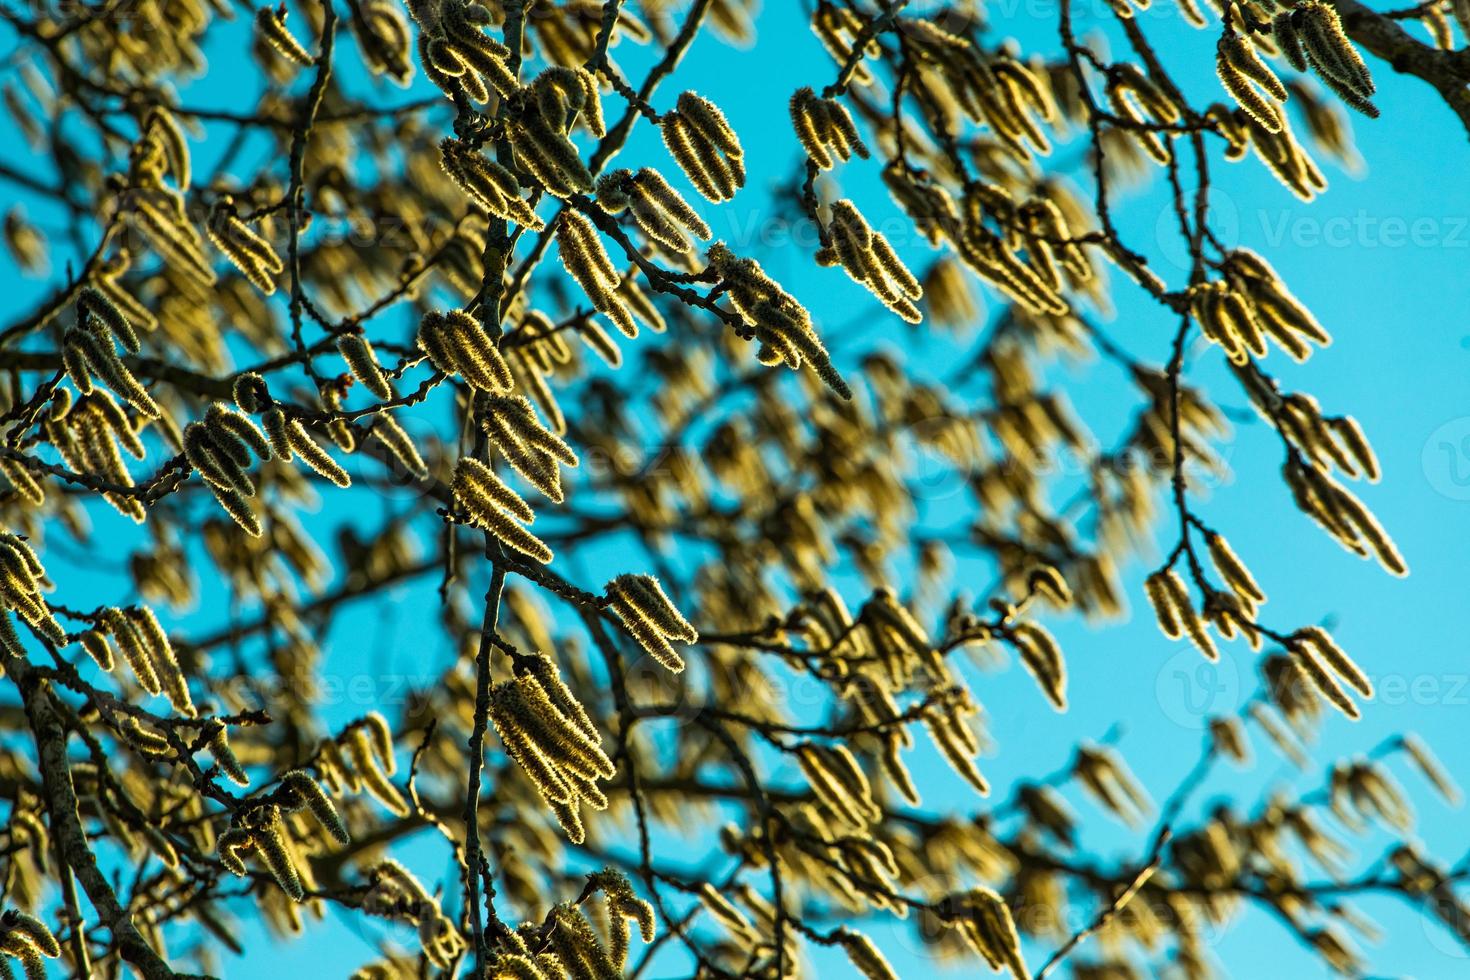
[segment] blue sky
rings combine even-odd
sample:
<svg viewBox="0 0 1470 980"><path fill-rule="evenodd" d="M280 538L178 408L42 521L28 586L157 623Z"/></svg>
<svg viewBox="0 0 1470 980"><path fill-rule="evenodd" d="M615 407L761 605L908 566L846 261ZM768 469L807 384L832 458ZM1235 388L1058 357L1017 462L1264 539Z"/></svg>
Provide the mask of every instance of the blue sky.
<svg viewBox="0 0 1470 980"><path fill-rule="evenodd" d="M1225 239L1261 251L1337 340L1300 367L1276 353L1266 363L1289 388L1313 393L1328 412L1351 412L1363 425L1382 459L1384 480L1361 494L1394 535L1413 572L1400 581L1342 551L1292 507L1278 476L1280 453L1275 436L1259 424L1242 423L1223 449L1234 474L1196 504L1201 517L1226 533L1271 595L1264 615L1279 629L1332 619L1335 634L1377 683L1380 695L1357 724L1329 718L1313 756L1321 762L1366 751L1393 732L1417 730L1463 783L1470 782L1470 640L1464 627L1466 542L1470 534L1470 192L1465 134L1429 87L1377 65L1382 120L1352 119L1365 167L1354 175L1323 162L1332 187L1310 207L1297 201L1254 161L1216 166L1212 212ZM984 676L975 685L999 751L983 767L997 787L1061 766L1075 741L1121 726L1120 748L1159 801L1191 766L1199 745L1201 710L1226 711L1255 688L1255 660L1245 647L1228 647L1216 674L1202 672L1195 652L1162 638L1146 613L1095 628L1063 615L1046 620L1067 650L1072 709L1054 716L1019 668ZM703 209L717 235L736 240L763 225L762 190L791 171L798 151L786 121L785 102L798 85L826 84L832 69L792 3L771 1L761 15L758 51L739 51L708 35L698 40L664 95L694 87L725 109L747 148L750 183L733 206ZM917 373L944 374L952 350L943 343L913 344L896 319L873 315L867 296L835 271L817 269L803 250L744 245L811 308L837 349L884 337ZM1442 929L1389 899L1361 903L1386 929L1387 939L1365 949L1377 972L1425 978L1467 976L1470 961ZM1326 975L1269 914L1248 912L1210 947L1227 974L1246 978ZM358 636L336 635L326 669L351 677L371 655L376 670L422 676L425 652L412 639L432 597L430 590L402 589L366 654ZM371 955L358 930L334 916L312 938L225 964L230 977L345 973ZM1132 393L1114 368L1101 362L1055 365L1051 373L1104 444L1124 420ZM1188 93L1204 100L1223 97L1213 73L1213 34L1191 31L1169 10L1141 17ZM1116 273L1111 335L1142 360L1163 362L1175 322ZM1320 784L1320 771L1297 776L1261 738L1255 738L1256 766L1245 774L1223 767L1205 786L1191 812L1229 794L1251 803L1267 787L1303 792ZM1115 212L1126 241L1153 256L1178 254L1158 182L1130 190ZM1464 814L1436 801L1418 776L1398 766L1395 771L1422 806L1415 832L1432 852L1452 863L1470 849ZM990 7L996 36L1015 36L1028 52L1056 50L1054 0L1015 0ZM231 45L211 47L212 75L185 90L189 104L246 109ZM1136 857L1148 844L1078 799L1089 851L1100 858ZM877 183L876 165L855 162L840 174L842 194L855 198L874 225L897 212ZM934 808L965 811L983 805L931 758L917 774ZM930 970L904 926L872 930L905 978ZM1212 354L1193 360L1190 374L1230 407L1245 401ZM642 126L619 164L670 167L651 130ZM49 285L17 278L7 266L0 279L18 314ZM120 580L105 570L57 574L60 589L117 588ZM956 499L928 501L926 523L939 528L964 520ZM0 160L40 173L17 141L0 151ZM1080 30L1108 22L1103 3L1079 7ZM844 960L820 957L822 978L852 975ZM221 611L204 607L182 624L203 631ZM426 875L436 874L435 851L413 847ZM672 954L649 975L673 976L682 966ZM643 60L625 46L616 52L635 76ZM98 511L99 527L121 535L124 525ZM1368 836L1363 853L1381 854L1388 839ZM983 584L985 568L960 566L958 574ZM1137 568L1129 572L1130 597L1141 602ZM385 103L422 91L421 81L410 94L384 90ZM927 255L921 246L904 251L915 266ZM1076 148L1058 150L1056 160L1076 161ZM195 145L202 171L211 147ZM1034 968L1046 951L1029 949Z"/></svg>

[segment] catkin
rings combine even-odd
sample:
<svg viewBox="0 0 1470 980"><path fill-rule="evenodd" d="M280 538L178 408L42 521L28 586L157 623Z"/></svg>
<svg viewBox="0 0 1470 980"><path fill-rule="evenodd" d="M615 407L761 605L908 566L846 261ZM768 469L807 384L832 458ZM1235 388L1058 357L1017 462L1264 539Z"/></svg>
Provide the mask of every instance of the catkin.
<svg viewBox="0 0 1470 980"><path fill-rule="evenodd" d="M914 303L923 296L922 286L897 256L884 236L872 230L853 203L848 200L840 200L831 205L831 221L826 229L831 243L817 254L818 262L825 265L840 264L853 280L863 285L891 310L910 323L920 323L923 317Z"/></svg>
<svg viewBox="0 0 1470 980"><path fill-rule="evenodd" d="M117 354L114 346L115 334L106 326L106 322L89 309L83 309L76 325L63 333L63 362L69 377L84 395L93 390L93 377L97 378L140 413L151 418L161 418L162 410Z"/></svg>
<svg viewBox="0 0 1470 980"><path fill-rule="evenodd" d="M298 419L285 415L280 409L272 408L261 417L274 452L287 462L297 456L312 470L338 487L345 489L351 485L350 475L309 435Z"/></svg>
<svg viewBox="0 0 1470 980"><path fill-rule="evenodd" d="M432 312L425 314L420 323L416 341L436 369L446 374L461 374L467 383L479 390L494 393L509 392L516 384L509 367L496 344L477 320L459 310L452 310L445 313Z"/></svg>
<svg viewBox="0 0 1470 980"><path fill-rule="evenodd" d="M350 844L350 835L335 806L317 782L307 773L301 770L294 770L282 776L282 785L300 805L306 808L323 828L340 844Z"/></svg>
<svg viewBox="0 0 1470 980"><path fill-rule="evenodd" d="M481 425L491 442L517 472L553 501L559 503L563 501L559 466L575 467L580 464L573 448L539 420L530 401L522 396L494 396L482 399L483 411Z"/></svg>
<svg viewBox="0 0 1470 980"><path fill-rule="evenodd" d="M665 114L660 121L660 130L666 147L690 181L703 196L716 203L731 199L744 184L746 177L743 151L736 135L721 111L712 103L692 92L687 91L679 97L675 109Z"/></svg>
<svg viewBox="0 0 1470 980"><path fill-rule="evenodd" d="M599 205L610 214L629 212L645 235L673 253L684 253L691 247L689 234L706 241L711 237L711 230L689 203L653 168L643 168L636 172L625 170L610 171L597 182L596 195Z"/></svg>
<svg viewBox="0 0 1470 980"><path fill-rule="evenodd" d="M716 242L708 251L711 266L728 288L728 298L743 320L754 329L755 338L761 342L760 359L765 364L784 363L794 370L807 363L827 385L846 401L852 398L851 390L833 365L825 347L817 336L809 312L767 275L756 261L738 257L722 242Z"/></svg>
<svg viewBox="0 0 1470 980"><path fill-rule="evenodd" d="M412 439L393 416L385 411L377 415L371 429L371 435L378 439L392 456L415 480L422 481L428 479L430 473L429 468Z"/></svg>
<svg viewBox="0 0 1470 980"><path fill-rule="evenodd" d="M542 563L549 563L553 556L551 550L537 537L520 525L534 522L534 513L524 499L498 477L486 464L469 457L463 457L457 465L452 486L456 502L467 514L474 524L487 530L509 547Z"/></svg>
<svg viewBox="0 0 1470 980"><path fill-rule="evenodd" d="M666 668L677 673L684 669L685 663L671 645L671 640L689 643L698 642L698 633L670 601L655 578L650 576L624 574L606 584L604 591L612 607L638 644Z"/></svg>
<svg viewBox="0 0 1470 980"><path fill-rule="evenodd" d="M544 227L544 223L521 196L521 185L514 173L489 158L483 153L454 138L447 138L440 143L442 165L446 173L469 195L493 215L537 231Z"/></svg>
<svg viewBox="0 0 1470 980"><path fill-rule="evenodd" d="M617 292L623 278L607 255L596 229L586 217L574 211L568 211L557 227L556 240L562 265L582 289L597 310L606 314L629 339L637 336L637 327L631 312Z"/></svg>
<svg viewBox="0 0 1470 980"><path fill-rule="evenodd" d="M790 100L789 111L798 138L810 159L821 169L831 169L838 160L847 161L853 154L865 160L871 154L860 136L848 110L835 99L819 98L810 86L798 90Z"/></svg>
<svg viewBox="0 0 1470 980"><path fill-rule="evenodd" d="M363 335L356 333L347 333L339 337L337 344L338 351L347 363L354 377L366 388L381 400L390 400L395 396L388 378L379 364L371 344Z"/></svg>
<svg viewBox="0 0 1470 980"><path fill-rule="evenodd" d="M1337 644L1326 630L1313 626L1298 630L1293 636L1293 640L1310 648L1311 653L1362 696L1366 698L1372 698L1375 691L1370 680L1357 664Z"/></svg>
<svg viewBox="0 0 1470 980"><path fill-rule="evenodd" d="M1279 132L1281 127L1281 115L1278 109L1266 101L1261 92L1278 102L1286 102L1287 90L1275 74L1256 52L1254 43L1247 37L1232 32L1223 36L1217 44L1216 67L1218 77L1225 88L1243 109L1264 128L1270 132Z"/></svg>
<svg viewBox="0 0 1470 980"><path fill-rule="evenodd" d="M557 683L550 694L533 672L495 686L491 693L490 718L507 751L548 804L553 806L574 841L583 835L576 813L577 803L595 788L594 781L615 776L615 767L600 747L600 735L584 723L587 715L579 706L569 710L564 687ZM547 661L541 668L553 669Z"/></svg>
<svg viewBox="0 0 1470 980"><path fill-rule="evenodd" d="M1036 623L1021 623L1013 628L1011 637L1021 657L1022 663L1032 675L1056 710L1065 711L1067 706L1066 691L1066 667L1060 648L1052 635Z"/></svg>
<svg viewBox="0 0 1470 980"><path fill-rule="evenodd" d="M376 739L367 724L360 724L350 728L341 739L355 774L361 781L363 788L395 816L406 816L410 811L408 805L397 788L389 779L384 768L392 763L392 753L383 755Z"/></svg>
<svg viewBox="0 0 1470 980"><path fill-rule="evenodd" d="M303 67L310 66L316 61L313 57L290 32L285 25L286 9L284 3L274 8L262 7L257 10L256 19L256 28L272 47L289 60Z"/></svg>
<svg viewBox="0 0 1470 980"><path fill-rule="evenodd" d="M1008 969L1015 980L1026 980L1029 976L1021 951L1019 936L1009 907L1001 897L989 888L979 887L959 897L961 910L958 920L962 934L973 949L984 958L992 970Z"/></svg>
<svg viewBox="0 0 1470 980"><path fill-rule="evenodd" d="M241 786L248 786L249 778L240 761L230 745L226 728L223 724L215 723L207 739L209 749L219 767L231 781Z"/></svg>
<svg viewBox="0 0 1470 980"><path fill-rule="evenodd" d="M276 289L274 277L284 272L284 264L272 245L243 222L237 215L231 202L227 198L214 206L206 226L206 232L210 240L231 263L235 266L265 295L272 295Z"/></svg>

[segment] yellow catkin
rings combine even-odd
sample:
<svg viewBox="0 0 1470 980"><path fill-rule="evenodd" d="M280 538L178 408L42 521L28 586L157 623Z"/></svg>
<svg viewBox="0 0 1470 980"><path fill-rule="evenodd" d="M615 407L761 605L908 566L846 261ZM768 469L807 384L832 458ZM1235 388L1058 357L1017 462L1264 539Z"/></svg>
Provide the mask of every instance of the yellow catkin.
<svg viewBox="0 0 1470 980"><path fill-rule="evenodd" d="M387 376L378 363L376 355L370 342L361 334L347 333L339 337L337 344L338 350L350 368L354 377L379 399L388 400L395 396Z"/></svg>
<svg viewBox="0 0 1470 980"><path fill-rule="evenodd" d="M286 11L284 3L275 8L262 7L257 10L256 19L256 28L272 47L289 60L303 67L314 64L315 59L288 30L285 24Z"/></svg>

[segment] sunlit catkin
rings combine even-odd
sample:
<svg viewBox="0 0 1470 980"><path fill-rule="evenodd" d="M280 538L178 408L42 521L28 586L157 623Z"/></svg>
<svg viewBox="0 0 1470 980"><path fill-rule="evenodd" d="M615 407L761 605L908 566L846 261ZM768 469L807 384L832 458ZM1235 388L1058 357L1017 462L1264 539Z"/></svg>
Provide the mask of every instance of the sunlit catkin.
<svg viewBox="0 0 1470 980"><path fill-rule="evenodd" d="M744 185L746 176L743 150L734 131L722 113L714 104L692 92L685 92L679 98L675 109L665 114L659 124L665 145L685 174L703 196L717 203L733 198L737 190Z"/></svg>
<svg viewBox="0 0 1470 980"><path fill-rule="evenodd" d="M689 203L653 168L642 168L636 172L625 170L610 171L598 181L596 191L598 204L611 214L629 212L645 235L671 252L682 253L691 247L689 234L706 241L711 237L711 230Z"/></svg>
<svg viewBox="0 0 1470 980"><path fill-rule="evenodd" d="M1060 648L1055 639L1047 630L1035 623L1025 622L1016 625L1011 632L1011 638L1027 671L1033 676L1054 708L1059 711L1066 711L1066 667Z"/></svg>
<svg viewBox="0 0 1470 980"><path fill-rule="evenodd" d="M918 323L923 317L914 303L923 295L922 286L897 256L885 237L871 228L851 200L840 200L831 205L831 220L827 229L831 245L817 254L818 261L823 264L839 264L857 282L863 285L890 309L907 322Z"/></svg>
<svg viewBox="0 0 1470 980"><path fill-rule="evenodd" d="M1217 73L1224 87L1257 122L1273 133L1280 130L1280 112L1264 100L1261 91L1279 103L1287 100L1287 90L1269 66L1259 57L1251 40L1239 34L1229 33L1221 38L1217 46Z"/></svg>
<svg viewBox="0 0 1470 980"><path fill-rule="evenodd" d="M347 333L338 338L337 349L348 365L354 377L379 399L388 400L395 396L387 376L379 364L371 343L360 333Z"/></svg>
<svg viewBox="0 0 1470 980"><path fill-rule="evenodd" d="M798 138L810 159L821 169L831 169L838 160L845 161L854 155L866 160L870 154L845 106L836 100L818 97L811 87L798 89L790 101L789 112Z"/></svg>
<svg viewBox="0 0 1470 980"><path fill-rule="evenodd" d="M559 256L564 267L585 293L595 309L607 315L627 337L637 337L637 327L629 310L617 293L622 277L607 255L596 229L587 218L576 212L568 211L561 219L556 235Z"/></svg>
<svg viewBox="0 0 1470 980"><path fill-rule="evenodd" d="M989 888L978 887L958 897L961 911L957 920L959 928L969 944L988 964L993 971L1008 969L1014 980L1026 980L1029 976L1022 954L1019 936L1009 907L999 895Z"/></svg>
<svg viewBox="0 0 1470 980"><path fill-rule="evenodd" d="M753 331L762 345L758 355L764 364L784 363L794 370L808 363L815 373L842 398L850 399L853 393L833 364L825 347L817 335L809 312L793 297L768 276L756 261L736 256L723 242L716 242L708 251L711 267L727 286L731 304Z"/></svg>
<svg viewBox="0 0 1470 980"><path fill-rule="evenodd" d="M340 844L350 843L350 835L335 806L317 782L307 773L301 770L294 770L282 776L282 786L290 795L290 802L306 808L323 828Z"/></svg>
<svg viewBox="0 0 1470 980"><path fill-rule="evenodd" d="M670 640L693 644L698 641L698 633L670 601L656 579L651 576L626 574L607 583L604 590L612 607L639 645L669 670L676 672L684 670L684 660L673 650Z"/></svg>
<svg viewBox="0 0 1470 980"><path fill-rule="evenodd" d="M553 553L540 539L520 525L534 522L534 512L521 496L505 483L485 464L470 457L464 457L457 464L453 481L453 490L456 501L476 526L482 527L511 548L542 563L550 562Z"/></svg>

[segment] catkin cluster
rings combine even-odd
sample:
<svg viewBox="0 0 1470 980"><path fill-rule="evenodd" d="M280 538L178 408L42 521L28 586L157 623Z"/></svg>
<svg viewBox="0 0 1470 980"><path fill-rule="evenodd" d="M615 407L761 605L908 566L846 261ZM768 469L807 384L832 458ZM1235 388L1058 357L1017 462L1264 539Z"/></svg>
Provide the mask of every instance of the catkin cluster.
<svg viewBox="0 0 1470 980"><path fill-rule="evenodd" d="M440 144L442 166L446 174L491 215L536 230L543 228L545 224L521 195L521 185L514 173L488 157L481 151L456 138L445 138Z"/></svg>
<svg viewBox="0 0 1470 980"><path fill-rule="evenodd" d="M596 200L610 215L629 211L641 231L656 243L673 254L683 254L691 248L690 234L704 241L712 237L709 227L688 202L654 169L645 167L635 172L625 169L613 170L599 179L596 189Z"/></svg>
<svg viewBox="0 0 1470 980"><path fill-rule="evenodd" d="M708 251L710 266L726 286L731 304L760 341L759 358L764 365L783 363L795 371L807 362L821 379L844 399L851 399L851 391L832 363L829 354L817 335L809 312L794 298L769 277L755 260L737 257L723 242L716 242Z"/></svg>
<svg viewBox="0 0 1470 980"><path fill-rule="evenodd" d="M10 532L0 533L0 605L17 613L24 622L54 644L64 647L68 635L55 618L41 592L51 584L37 556L24 539ZM0 611L0 643L11 656L22 658L26 656L9 614Z"/></svg>
<svg viewBox="0 0 1470 980"><path fill-rule="evenodd" d="M1191 311L1207 338L1220 346L1235 364L1246 364L1251 357L1265 357L1268 338L1298 361L1304 361L1311 353L1310 341L1326 347L1332 339L1310 313L1284 285L1266 260L1250 250L1239 249L1229 253L1224 264L1226 278L1192 287L1190 295Z"/></svg>
<svg viewBox="0 0 1470 980"><path fill-rule="evenodd" d="M653 942L657 933L657 923L654 908L650 902L640 898L635 894L627 877L615 869L609 868L589 877L589 882L602 889L608 917L609 944L608 953L617 971L615 975L621 977L626 966L631 936L629 928L630 921L637 925L640 938L645 944Z"/></svg>
<svg viewBox="0 0 1470 980"><path fill-rule="evenodd" d="M1222 122L1222 130L1239 155L1243 156L1245 147L1249 146L1280 182L1302 201L1309 202L1327 187L1327 179L1296 138L1284 113L1279 114L1279 126L1274 129L1263 125L1248 113L1241 111L1232 117L1217 116ZM1238 158L1227 152L1227 159Z"/></svg>
<svg viewBox="0 0 1470 980"><path fill-rule="evenodd" d="M692 91L686 91L677 99L676 108L662 116L659 124L665 145L688 179L703 196L715 203L730 200L745 183L746 175L743 150L736 134L718 107Z"/></svg>
<svg viewBox="0 0 1470 980"><path fill-rule="evenodd" d="M552 927L550 939L558 972L573 980L615 980L623 975L623 971L608 948L604 946L591 924L578 906L573 903L561 903L551 910L548 920Z"/></svg>
<svg viewBox="0 0 1470 980"><path fill-rule="evenodd" d="M402 7L392 0L368 0L352 7L352 27L357 35L365 66L374 74L386 74L398 85L407 86L413 75L412 51L413 45L412 33Z"/></svg>
<svg viewBox="0 0 1470 980"><path fill-rule="evenodd" d="M670 640L693 644L698 641L698 632L677 609L665 593L657 579L648 575L623 574L607 583L604 590L612 610L616 613L635 640L665 668L677 673L684 669L685 663L671 645Z"/></svg>
<svg viewBox="0 0 1470 980"><path fill-rule="evenodd" d="M456 467L452 482L452 490L456 504L474 525L485 529L506 545L543 563L549 563L553 556L550 548L521 524L532 524L536 514L522 496L501 479L490 466L472 457L461 457Z"/></svg>
<svg viewBox="0 0 1470 980"><path fill-rule="evenodd" d="M200 291L209 289L218 282L206 252L203 239L187 215L184 198L178 191L161 183L160 174L141 170L142 163L135 154L134 189L127 192L125 203L129 220L149 246L167 265L170 272L176 274ZM153 141L146 141L144 145L151 147Z"/></svg>
<svg viewBox="0 0 1470 980"><path fill-rule="evenodd" d="M386 918L406 920L416 926L424 955L433 966L447 968L455 963L464 950L465 940L451 919L447 917L422 884L405 866L389 858L370 868L366 874L370 887L363 903L364 911Z"/></svg>
<svg viewBox="0 0 1470 980"><path fill-rule="evenodd" d="M550 659L540 655L523 659L524 673L495 686L491 691L490 717L507 751L552 810L571 841L581 843L586 837L580 809L584 802L594 810L606 810L609 801L596 781L613 777L617 771L601 747L601 735Z"/></svg>
<svg viewBox="0 0 1470 980"><path fill-rule="evenodd" d="M205 227L211 243L265 295L273 294L276 288L274 277L284 272L284 264L270 242L261 236L240 219L230 198L226 196L216 203Z"/></svg>
<svg viewBox="0 0 1470 980"><path fill-rule="evenodd" d="M28 980L43 980L48 973L43 960L59 958L61 954L60 945L49 927L39 919L19 909L11 908L0 914L0 954L20 961ZM12 976L9 966L0 958L0 975Z"/></svg>
<svg viewBox="0 0 1470 980"><path fill-rule="evenodd" d="M796 134L811 161L823 170L833 169L837 161L847 161L854 155L867 160L871 153L862 139L848 110L838 100L819 97L811 87L803 87L794 94L789 104L789 111Z"/></svg>
<svg viewBox="0 0 1470 980"><path fill-rule="evenodd" d="M518 83L508 64L513 52L483 32L491 22L491 12L485 5L467 0L416 0L407 4L409 12L419 27L417 47L420 62L428 79L453 99L462 95L474 102L484 104L490 100L492 90L502 97L509 97L517 91Z"/></svg>
<svg viewBox="0 0 1470 980"><path fill-rule="evenodd" d="M114 670L115 662L109 636L141 687L150 695L165 694L176 710L187 716L193 716L195 711L185 677L169 639L153 610L145 604L126 608L106 607L99 612L92 627L82 632L78 639L84 650L105 671Z"/></svg>
<svg viewBox="0 0 1470 980"><path fill-rule="evenodd" d="M1116 751L1106 746L1084 745L1077 750L1071 773L1084 790L1096 800L1098 804L1131 826L1140 823L1151 806L1147 794Z"/></svg>
<svg viewBox="0 0 1470 980"><path fill-rule="evenodd" d="M608 316L626 337L637 337L638 328L632 312L620 290L624 278L611 261L592 222L582 214L569 210L562 217L556 231L558 254L563 266L592 303L594 308Z"/></svg>
<svg viewBox="0 0 1470 980"><path fill-rule="evenodd" d="M1365 478L1370 482L1377 482L1380 472L1376 456L1357 421L1350 416L1326 416L1315 398L1300 392L1279 397L1276 420L1283 434L1316 468L1325 469L1335 467L1350 479Z"/></svg>
<svg viewBox="0 0 1470 980"><path fill-rule="evenodd" d="M1288 90L1272 69L1260 58L1256 44L1250 37L1231 32L1222 36L1217 45L1216 72L1222 84L1245 112L1259 125L1271 133L1280 133L1283 120L1282 113L1275 103L1284 103L1288 97ZM1268 103L1267 97L1275 101Z"/></svg>
<svg viewBox="0 0 1470 980"><path fill-rule="evenodd" d="M156 180L166 173L172 176L179 190L187 190L191 183L191 160L186 138L173 114L162 105L151 105L144 113L139 125L140 137L134 149L134 170L145 170Z"/></svg>
<svg viewBox="0 0 1470 980"><path fill-rule="evenodd" d="M116 350L118 343L131 355L140 351L140 338L125 315L105 294L86 286L77 295L77 324L65 331L62 341L62 357L69 377L82 394L88 394L94 390L93 378L100 380L138 412L152 418L161 417L161 409L121 359Z"/></svg>
<svg viewBox="0 0 1470 980"><path fill-rule="evenodd" d="M865 287L887 307L909 323L920 323L923 317L914 303L924 295L920 283L898 257L885 237L870 227L853 202L845 199L831 204L831 219L826 228L829 244L817 252L817 261L823 265L840 264L852 279Z"/></svg>
<svg viewBox="0 0 1470 980"><path fill-rule="evenodd" d="M364 790L395 816L406 816L410 811L408 804L390 778L397 770L391 728L379 712L369 712L364 718L347 726L337 737L324 739L318 744L317 771L328 789L334 793L356 793Z"/></svg>
<svg viewBox="0 0 1470 980"><path fill-rule="evenodd" d="M523 396L499 395L481 395L478 406L481 426L491 444L513 469L544 495L556 503L564 502L564 492L561 485L560 467L576 468L580 463L573 448L540 420L530 400Z"/></svg>
<svg viewBox="0 0 1470 980"><path fill-rule="evenodd" d="M480 391L503 394L513 389L515 383L510 370L498 347L475 318L459 310L451 310L444 313L429 311L421 320L417 335L417 345L428 357L435 368L448 375L460 374L469 385Z"/></svg>
<svg viewBox="0 0 1470 980"><path fill-rule="evenodd" d="M1334 767L1329 784L1330 803L1333 814L1351 829L1360 830L1369 822L1377 822L1399 833L1409 832L1414 822L1414 811L1404 791L1387 769L1379 763L1364 758L1339 763Z"/></svg>
<svg viewBox="0 0 1470 980"><path fill-rule="evenodd" d="M1363 698L1372 698L1374 691L1372 683L1354 661L1340 648L1326 631L1319 627L1308 627L1297 631L1289 638L1287 646L1305 675L1328 702L1349 717L1356 720L1360 715L1359 709L1343 689L1340 682L1345 682Z"/></svg>
<svg viewBox="0 0 1470 980"><path fill-rule="evenodd" d="M1020 945L1020 940L1010 908L998 894L989 888L979 887L952 897L949 903L952 907L951 919L969 946L984 959L992 971L1009 970L1014 980L1026 980L1029 976Z"/></svg>
<svg viewBox="0 0 1470 980"><path fill-rule="evenodd" d="M1395 576L1407 576L1408 566L1393 540L1374 515L1358 498L1339 483L1326 471L1293 455L1283 466L1283 475L1299 510L1314 520L1347 550L1361 557L1374 556L1385 569Z"/></svg>
<svg viewBox="0 0 1470 980"><path fill-rule="evenodd" d="M1366 64L1344 32L1338 12L1334 7L1319 0L1308 0L1286 8L1277 14L1271 24L1272 34L1284 58L1297 72L1312 68L1327 86L1347 104L1371 118L1379 115L1378 109L1370 100L1376 89Z"/></svg>
<svg viewBox="0 0 1470 980"><path fill-rule="evenodd" d="M881 820L882 812L875 802L869 780L856 759L845 745L837 744L829 746L808 742L795 747L795 756L802 772L829 817L829 823L848 832L862 834Z"/></svg>
<svg viewBox="0 0 1470 980"><path fill-rule="evenodd" d="M900 167L888 167L883 178L895 200L933 245L947 240L963 263L1028 311L1049 318L1066 312L1068 307L1060 292L1063 284L1080 290L1097 281L1090 258L1071 230L1088 220L1073 200L1054 182L1039 189L1044 192L1018 204L1002 186L976 183L965 194L962 209L942 186L922 180ZM1003 233L999 235L985 224L988 218L998 223Z"/></svg>
<svg viewBox="0 0 1470 980"><path fill-rule="evenodd" d="M1160 629L1167 638L1174 639L1187 637L1206 658L1212 661L1218 660L1219 653L1208 631L1206 622L1194 605L1184 580L1174 568L1170 567L1151 574L1145 581L1145 590Z"/></svg>
<svg viewBox="0 0 1470 980"><path fill-rule="evenodd" d="M57 389L42 419L42 430L47 441L54 446L67 466L78 472L94 475L119 488L132 488L134 482L122 457L121 448L137 459L144 458L145 448L133 423L107 392L99 388L75 401L67 389ZM121 513L139 523L144 521L146 514L142 501L132 494L110 489L103 492L103 498ZM18 464L5 470L21 493L37 503L45 500L43 488Z"/></svg>
<svg viewBox="0 0 1470 980"><path fill-rule="evenodd" d="M864 62L865 56L878 54L880 50L875 40L869 37L860 56L854 59L854 48L859 35L865 36L866 22L859 13L845 6L834 4L822 4L817 6L812 19L812 30L837 64L844 65L853 62L852 82L865 87L872 84L874 77L871 71Z"/></svg>
<svg viewBox="0 0 1470 980"><path fill-rule="evenodd" d="M537 8L526 25L535 31L538 51L548 62L565 65L586 65L594 59L596 41L607 10L603 4L574 0L572 2ZM634 11L632 5L625 4L617 8L617 17L613 24L612 45L626 40L645 45L654 37L653 31ZM643 6L650 15L660 8Z"/></svg>
<svg viewBox="0 0 1470 980"><path fill-rule="evenodd" d="M1168 164L1171 157L1168 145L1154 128L1178 123L1182 116L1179 106L1153 83L1138 67L1130 64L1119 64L1109 73L1105 91L1109 105L1115 114L1133 124L1126 131L1145 153L1161 166Z"/></svg>
<svg viewBox="0 0 1470 980"><path fill-rule="evenodd" d="M306 899L310 871L289 831L279 806L267 804L250 809L239 815L228 829L220 835L216 843L216 854L223 866L233 874L244 878L248 873L246 858L253 856L258 857L282 891L296 903ZM308 878L303 881L303 872L307 872Z"/></svg>
<svg viewBox="0 0 1470 980"><path fill-rule="evenodd" d="M1056 115L1056 106L1046 86L1030 69L1002 52L988 53L964 38L947 31L933 21L917 18L902 18L902 27L906 40L925 55L924 71L917 74L916 82L937 105L954 107L960 111L946 113L989 126L994 135L1023 160L1031 159L1027 141L1038 153L1049 153L1050 143L1036 120L1051 121Z"/></svg>
<svg viewBox="0 0 1470 980"><path fill-rule="evenodd" d="M272 443L249 418L223 403L217 402L210 406L202 420L185 426L182 439L185 458L200 474L219 503L248 534L257 537L261 535L261 529L248 501L257 494L256 488L247 471L253 455L265 461L273 457Z"/></svg>
<svg viewBox="0 0 1470 980"><path fill-rule="evenodd" d="M606 135L596 79L584 69L552 65L508 100L506 126L516 165L552 193L562 198L593 191L593 177L568 135L573 124L579 119L595 137Z"/></svg>

